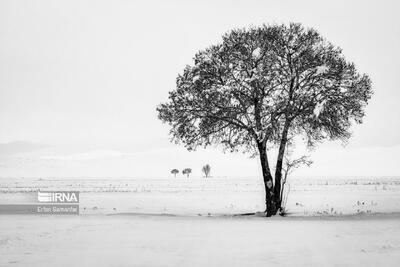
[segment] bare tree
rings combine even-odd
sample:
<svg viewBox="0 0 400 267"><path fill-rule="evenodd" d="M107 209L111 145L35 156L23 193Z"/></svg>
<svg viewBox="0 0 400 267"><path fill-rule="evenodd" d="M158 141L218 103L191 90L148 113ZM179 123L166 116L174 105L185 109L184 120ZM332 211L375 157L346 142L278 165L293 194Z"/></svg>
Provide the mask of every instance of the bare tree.
<svg viewBox="0 0 400 267"><path fill-rule="evenodd" d="M372 94L370 78L366 75L358 73L353 63L346 61L340 49L327 41L314 29L305 29L300 23L287 25L267 25L245 29L234 29L222 37L222 42L197 53L194 58L194 65L186 67L181 75L177 76L176 89L170 92L168 101L157 108L160 119L171 126L171 134L176 143L182 143L190 150L214 144L220 144L227 150L249 152L253 155L259 155L264 184L267 216L275 215L281 206L282 200L281 190L282 170L285 151L289 139L296 135L303 135L309 148L324 140L347 140L350 136L350 127L353 122L361 124L364 114L364 110ZM271 173L268 151L272 146L278 149L278 155L275 162L275 174Z"/></svg>
<svg viewBox="0 0 400 267"><path fill-rule="evenodd" d="M192 172L191 168L185 168L182 172L182 174L186 174L187 176L188 179L191 172Z"/></svg>
<svg viewBox="0 0 400 267"><path fill-rule="evenodd" d="M211 169L210 165L208 164L206 164L206 165L202 167L202 172L205 174L206 178L209 176Z"/></svg>
<svg viewBox="0 0 400 267"><path fill-rule="evenodd" d="M285 188L287 181L289 175L296 169L303 165L309 166L313 163L309 158L309 156L302 155L300 158L294 159L291 158L291 152L290 154L289 151L285 153L283 168L282 166L283 176L281 182L281 190L280 194L282 198L282 201L280 209L280 214L283 215L286 213L286 207L288 196L290 192L290 185L285 193Z"/></svg>
<svg viewBox="0 0 400 267"><path fill-rule="evenodd" d="M179 172L179 170L177 169L173 169L172 171L171 169L171 174L174 174L175 179L176 178L176 174L180 173Z"/></svg>

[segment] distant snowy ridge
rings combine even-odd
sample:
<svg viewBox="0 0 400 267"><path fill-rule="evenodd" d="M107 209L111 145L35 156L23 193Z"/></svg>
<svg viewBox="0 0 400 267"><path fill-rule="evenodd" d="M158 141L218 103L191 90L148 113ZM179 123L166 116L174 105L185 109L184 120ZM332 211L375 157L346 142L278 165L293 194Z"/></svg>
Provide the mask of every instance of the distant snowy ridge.
<svg viewBox="0 0 400 267"><path fill-rule="evenodd" d="M131 154L117 151L107 150L93 150L87 152L71 154L59 156L44 156L40 157L40 159L49 160L58 160L75 161L79 161L90 160L108 158L115 158L128 156Z"/></svg>

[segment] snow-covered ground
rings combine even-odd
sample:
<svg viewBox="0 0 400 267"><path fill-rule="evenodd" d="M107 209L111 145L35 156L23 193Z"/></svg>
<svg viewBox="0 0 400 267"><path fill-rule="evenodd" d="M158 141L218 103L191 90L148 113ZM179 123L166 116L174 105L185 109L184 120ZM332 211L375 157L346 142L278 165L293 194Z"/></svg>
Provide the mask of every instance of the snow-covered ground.
<svg viewBox="0 0 400 267"><path fill-rule="evenodd" d="M20 203L30 194L34 199L38 190L75 190L80 191L80 214L143 213L164 213L181 215L214 214L230 214L260 211L264 209L264 193L261 179L253 178L163 178L156 179L134 178L54 178L50 179L32 178L0 178L0 203ZM365 213L385 213L400 212L400 177L382 178L339 178L293 178L287 187L290 191L288 197L287 208L290 213L297 216L318 215L339 215Z"/></svg>
<svg viewBox="0 0 400 267"><path fill-rule="evenodd" d="M74 178L41 179L25 178L0 178L0 203L19 203L35 198L37 190L80 190L80 215L0 215L0 266L202 266L399 266L400 258L400 179L395 177L387 178L364 178L294 179L290 181L290 191L288 203L289 217L264 218L253 216L231 216L236 214L263 210L263 189L261 180L253 178L230 179L226 178L162 178L158 179Z"/></svg>
<svg viewBox="0 0 400 267"><path fill-rule="evenodd" d="M51 216L16 215L0 217L0 266L28 266L32 267L57 266L243 266L399 266L400 258L400 218L396 215L382 215L354 217L338 217L276 218L189 217L147 216L120 215L112 216L97 215L77 216Z"/></svg>

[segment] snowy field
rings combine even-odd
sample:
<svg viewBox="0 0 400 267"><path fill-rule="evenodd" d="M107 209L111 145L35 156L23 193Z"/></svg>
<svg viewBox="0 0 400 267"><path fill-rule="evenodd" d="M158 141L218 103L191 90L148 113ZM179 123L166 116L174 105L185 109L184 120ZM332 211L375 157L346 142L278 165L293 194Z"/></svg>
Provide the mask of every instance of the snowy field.
<svg viewBox="0 0 400 267"><path fill-rule="evenodd" d="M101 216L97 215L79 216L30 216L14 215L0 218L0 266L29 266L33 267L54 266L240 266L399 266L400 258L400 218L396 216L380 216L357 218L326 218L308 217L308 219L284 218L267 219L263 218L182 217L152 216Z"/></svg>
<svg viewBox="0 0 400 267"><path fill-rule="evenodd" d="M80 190L80 215L0 215L0 266L202 266L399 266L400 258L400 178L361 178L297 179L291 181L288 205L289 217L264 218L251 216L232 216L236 214L263 210L263 193L261 180L253 179L204 178L116 179L66 179L0 178L0 203L17 203L38 190Z"/></svg>
<svg viewBox="0 0 400 267"><path fill-rule="evenodd" d="M264 193L261 179L253 178L169 178L149 179L127 178L122 179L108 178L55 178L51 179L31 178L0 178L0 203L20 203L29 193L34 199L38 190L73 190L80 191L80 214L146 213L159 214L189 215L208 214L232 214L259 211L264 210ZM387 213L400 212L400 177L380 178L375 177L367 178L339 178L293 178L287 188L290 188L287 205L288 211L294 216L325 215L341 215L371 213Z"/></svg>

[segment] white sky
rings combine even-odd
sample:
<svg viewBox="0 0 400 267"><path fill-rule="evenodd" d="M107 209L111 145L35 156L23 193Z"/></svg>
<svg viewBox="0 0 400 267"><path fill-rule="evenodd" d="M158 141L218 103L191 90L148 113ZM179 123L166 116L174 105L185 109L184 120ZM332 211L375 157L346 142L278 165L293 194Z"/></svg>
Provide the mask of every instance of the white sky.
<svg viewBox="0 0 400 267"><path fill-rule="evenodd" d="M399 157L400 145L398 135L400 128L399 88L400 32L399 4L393 1L183 1L37 1L0 0L0 143L23 141L48 145L52 148L35 153L37 162L30 167L16 159L0 159L0 175L99 175L106 174L158 176L168 172L174 167L200 169L202 164L210 161L219 175L257 173L257 163L243 155L224 155L216 148L205 152L189 153L169 143L168 127L158 120L155 109L158 104L167 100L167 92L175 88L175 78L192 59L196 51L220 41L221 35L233 28L265 23L298 22L316 29L331 42L343 48L345 56L356 64L359 70L370 75L375 93L368 108L364 124L353 128L354 135L347 147L332 143L324 144L312 154L315 162L312 168L299 171L304 175L400 175ZM82 164L82 153L99 153L104 156L108 150L116 163L105 170L98 161L87 160ZM41 159L60 152L77 155L78 165L59 166L66 158L54 158L49 168ZM115 151L126 153L148 153L142 157L127 156L132 160L122 163L115 156ZM236 164L245 164L239 168L228 167Z"/></svg>

